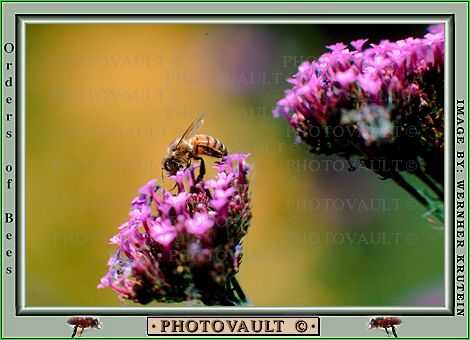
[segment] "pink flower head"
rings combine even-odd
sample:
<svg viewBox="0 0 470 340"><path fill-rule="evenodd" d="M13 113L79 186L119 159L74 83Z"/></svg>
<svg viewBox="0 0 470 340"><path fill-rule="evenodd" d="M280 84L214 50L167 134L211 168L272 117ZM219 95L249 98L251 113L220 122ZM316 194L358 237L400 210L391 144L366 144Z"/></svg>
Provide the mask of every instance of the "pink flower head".
<svg viewBox="0 0 470 340"><path fill-rule="evenodd" d="M197 235L201 235L213 227L214 223L214 221L210 216L208 213L195 213L194 217L186 220L185 223L186 228L189 233Z"/></svg>
<svg viewBox="0 0 470 340"><path fill-rule="evenodd" d="M235 257L239 257L241 241L246 234L251 215L249 203L248 180L249 167L246 162L247 154L229 154L215 166L216 178L195 182L195 165L171 177L177 182L178 192L173 193L158 186L155 180L150 181L139 190L139 196L132 201L128 221L120 226L118 234L112 237L111 243L119 247L108 262L108 272L100 281L98 288L109 287L122 298L145 304L153 300L164 302L198 299L209 305L216 304L229 305L233 303L226 291L228 282L239 269Z"/></svg>
<svg viewBox="0 0 470 340"><path fill-rule="evenodd" d="M336 52L344 50L347 46L343 43L339 42L331 45L327 45L326 47L333 52Z"/></svg>
<svg viewBox="0 0 470 340"><path fill-rule="evenodd" d="M149 234L154 241L158 243L164 247L168 247L173 241L177 235L177 230L176 228L169 219L165 219L156 223L155 221L151 221L148 227L149 231Z"/></svg>
<svg viewBox="0 0 470 340"><path fill-rule="evenodd" d="M349 158L355 156L364 157L365 164L373 164L375 160L392 165L397 158L404 157L403 162L423 161L422 168L432 169L430 177L439 183L443 181L443 168L435 165L443 157L444 67L445 38L443 25L430 26L424 37L411 37L397 41L383 40L377 44L367 44L367 39L354 40L350 44L354 49L350 51L344 43L338 43L326 46L328 50L315 60L302 63L297 73L291 76L284 98L278 101L273 111L273 116L285 118L295 131L298 139L308 144L314 153L330 155L334 154ZM419 130L416 139L411 141L405 132L413 126ZM383 178L389 176L392 170L387 168L384 173L381 169L377 170ZM349 132L339 135L331 132L340 130ZM413 148L403 147L411 142ZM365 117L366 112L374 117ZM399 135L394 135L391 130Z"/></svg>
<svg viewBox="0 0 470 340"><path fill-rule="evenodd" d="M371 95L377 95L381 88L382 84L382 82L377 78L372 75L368 74L364 74L366 75L359 75L357 79L359 85L365 93L367 93Z"/></svg>
<svg viewBox="0 0 470 340"><path fill-rule="evenodd" d="M336 80L340 83L342 87L345 87L352 83L357 79L355 71L351 68L344 72L338 72L336 75Z"/></svg>
<svg viewBox="0 0 470 340"><path fill-rule="evenodd" d="M444 42L443 25L429 28L430 32L423 38L410 38L393 42L384 40L378 44L372 44L369 48L363 49L368 39L360 39L350 42L356 51L350 52L345 44L339 43L326 46L331 52L324 53L316 60L302 63L297 73L290 78L290 83L294 86L287 90L284 98L278 101L277 105L273 112L274 117L283 117L289 120L293 114L300 113L308 120L319 122L328 122L330 117L334 120L340 107L336 104L341 103L348 107L359 107L370 103L382 105L387 108L390 104L390 93L392 89L395 95L405 97L409 87L424 75L434 70L443 68Z"/></svg>
<svg viewBox="0 0 470 340"><path fill-rule="evenodd" d="M357 51L361 51L362 50L364 45L368 40L369 39L359 39L351 42L351 46L353 46Z"/></svg>
<svg viewBox="0 0 470 340"><path fill-rule="evenodd" d="M438 34L443 34L445 30L445 25L443 24L436 24L428 27L428 31L429 33Z"/></svg>

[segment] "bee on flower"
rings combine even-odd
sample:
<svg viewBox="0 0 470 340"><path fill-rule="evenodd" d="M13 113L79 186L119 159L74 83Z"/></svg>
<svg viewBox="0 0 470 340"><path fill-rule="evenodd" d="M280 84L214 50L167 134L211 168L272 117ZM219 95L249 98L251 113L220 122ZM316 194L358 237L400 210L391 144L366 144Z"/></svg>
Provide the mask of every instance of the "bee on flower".
<svg viewBox="0 0 470 340"><path fill-rule="evenodd" d="M178 302L199 300L208 305L239 305L247 302L245 295L235 276L239 270L242 253L242 239L247 233L251 217L248 175L250 168L246 161L248 154L229 154L214 166L216 173L215 178L203 180L195 175L196 169L194 165L176 172L171 178L176 181L177 193L167 191L159 186L154 179L139 189L139 194L132 202L128 221L121 225L118 233L110 241L118 247L108 263L108 273L100 280L99 288L110 287L120 298L143 304L153 301L162 302Z"/></svg>

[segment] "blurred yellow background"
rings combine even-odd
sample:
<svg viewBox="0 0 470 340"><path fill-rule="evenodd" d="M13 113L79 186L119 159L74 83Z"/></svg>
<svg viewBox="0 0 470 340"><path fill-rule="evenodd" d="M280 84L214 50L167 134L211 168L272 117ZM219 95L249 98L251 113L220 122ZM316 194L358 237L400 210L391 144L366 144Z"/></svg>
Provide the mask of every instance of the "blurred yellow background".
<svg viewBox="0 0 470 340"><path fill-rule="evenodd" d="M221 139L232 152L250 153L253 170L251 183L253 216L250 230L244 242L244 256L238 279L255 306L353 306L384 305L437 305L443 303L444 251L442 230L437 230L421 218L421 208L399 189L363 169L352 173L344 169L326 169L326 164L344 164L312 156L304 145L297 145L286 121L272 119L271 110L287 84L285 80L305 57L322 53L324 45L334 38L341 37L341 32L311 25L282 25L76 24L28 24L26 36L26 205L27 216L26 306L125 306L110 289L96 289L114 247L107 242L127 218L130 202L140 187L153 177L161 181L161 161L169 144L201 113L205 113L205 123L200 131ZM405 26L392 30L397 35L418 32L423 28ZM171 187L171 180L165 180L165 186Z"/></svg>

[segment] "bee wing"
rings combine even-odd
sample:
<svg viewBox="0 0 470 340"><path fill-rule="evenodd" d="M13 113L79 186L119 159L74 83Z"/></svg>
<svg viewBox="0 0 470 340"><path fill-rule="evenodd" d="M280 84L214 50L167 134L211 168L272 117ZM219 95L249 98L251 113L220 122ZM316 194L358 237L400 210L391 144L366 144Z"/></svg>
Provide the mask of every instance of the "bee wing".
<svg viewBox="0 0 470 340"><path fill-rule="evenodd" d="M185 139L190 137L194 135L197 130L201 127L204 122L203 117L204 119L204 115L201 115L198 119L194 120L182 135L176 145L177 146Z"/></svg>

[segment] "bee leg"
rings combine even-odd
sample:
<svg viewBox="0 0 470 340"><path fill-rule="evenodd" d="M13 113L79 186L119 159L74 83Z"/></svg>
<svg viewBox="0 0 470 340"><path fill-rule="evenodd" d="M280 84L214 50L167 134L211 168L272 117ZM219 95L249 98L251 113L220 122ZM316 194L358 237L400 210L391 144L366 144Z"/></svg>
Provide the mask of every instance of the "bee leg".
<svg viewBox="0 0 470 340"><path fill-rule="evenodd" d="M80 336L82 335L84 328L79 327L78 330L77 334L78 333L77 335Z"/></svg>
<svg viewBox="0 0 470 340"><path fill-rule="evenodd" d="M387 336L390 336L390 334L387 327L384 327L384 328L386 332Z"/></svg>
<svg viewBox="0 0 470 340"><path fill-rule="evenodd" d="M205 163L202 157L195 157L195 159L200 161L200 167L199 174L196 180L197 183L201 181L203 178L206 172Z"/></svg>
<svg viewBox="0 0 470 340"><path fill-rule="evenodd" d="M395 327L393 325L391 326L393 334L395 338L398 338Z"/></svg>
<svg viewBox="0 0 470 340"><path fill-rule="evenodd" d="M177 189L178 183L175 183L175 185L168 191L173 191L176 187Z"/></svg>
<svg viewBox="0 0 470 340"><path fill-rule="evenodd" d="M76 324L73 329L73 332L71 337L74 338L77 332L78 327Z"/></svg>

